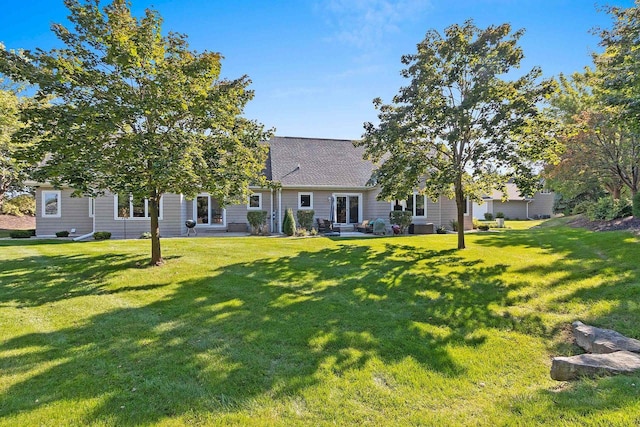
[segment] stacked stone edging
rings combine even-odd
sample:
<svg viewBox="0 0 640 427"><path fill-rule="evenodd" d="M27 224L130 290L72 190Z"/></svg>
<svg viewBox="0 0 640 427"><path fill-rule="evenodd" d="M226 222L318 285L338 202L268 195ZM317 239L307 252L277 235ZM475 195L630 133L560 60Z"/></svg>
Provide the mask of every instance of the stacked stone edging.
<svg viewBox="0 0 640 427"><path fill-rule="evenodd" d="M585 354L567 357L556 357L552 359L551 376L554 380L564 381L584 376L592 377L602 375L628 374L640 370L640 341L623 335L613 330L598 328L577 321L572 324L574 336L577 344L591 354Z"/></svg>

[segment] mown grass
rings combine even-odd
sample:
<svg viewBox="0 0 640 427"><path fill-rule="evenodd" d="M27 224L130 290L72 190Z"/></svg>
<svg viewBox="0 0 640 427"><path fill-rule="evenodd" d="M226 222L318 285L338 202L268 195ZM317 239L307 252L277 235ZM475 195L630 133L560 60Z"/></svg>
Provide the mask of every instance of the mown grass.
<svg viewBox="0 0 640 427"><path fill-rule="evenodd" d="M435 235L361 239L293 238L200 238L163 240L163 250L168 263L160 268L146 267L149 241L113 241L78 243L50 241L0 241L0 425L510 425L636 425L640 423L640 375L561 383L549 379L550 357L579 351L568 342L567 325L577 319L640 338L640 270L637 238L625 233L594 233L546 223L533 229L467 235L467 250L455 251L456 235Z"/></svg>

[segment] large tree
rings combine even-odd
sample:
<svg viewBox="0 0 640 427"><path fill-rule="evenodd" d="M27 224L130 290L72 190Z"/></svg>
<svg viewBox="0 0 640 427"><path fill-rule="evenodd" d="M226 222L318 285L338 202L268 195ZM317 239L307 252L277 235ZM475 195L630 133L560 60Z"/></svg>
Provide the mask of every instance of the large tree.
<svg viewBox="0 0 640 427"><path fill-rule="evenodd" d="M391 104L384 104L379 98L373 101L379 111L380 124L365 123L365 133L360 145L366 147L366 156L379 164L372 181L382 187L380 198L389 199L405 196L417 188L434 198L442 194L454 197L457 207L458 249L464 248L464 211L467 197L478 198L495 187L503 187L509 178L514 178L525 195L531 193L535 182L535 167L552 154L549 130L538 110L538 104L555 89L552 80L541 80L541 71L538 67L516 78L514 68L518 68L524 54L517 43L524 31L513 32L508 24L479 29L471 20L461 25L453 25L445 29L444 36L432 29L417 47L417 53L402 57L402 63L408 67L402 71L402 76L410 80L407 86L401 88ZM514 80L506 80L508 72Z"/></svg>
<svg viewBox="0 0 640 427"><path fill-rule="evenodd" d="M35 106L23 112L26 126L19 134L24 140L38 136L39 142L29 154L33 160L47 160L36 172L36 179L46 179L58 186L71 186L77 194L94 195L106 192L148 199L152 240L152 264L162 264L158 223L160 197L167 193L181 193L191 197L200 192L208 192L224 203L246 198L249 183L257 183L265 162L266 150L259 142L270 137L261 125L242 116L245 105L253 96L247 75L234 80L220 79L221 54L190 51L185 35L161 32L161 18L156 11L147 9L143 17L132 17L129 1L115 0L104 8L95 0L65 0L72 28L54 23L52 30L65 47L48 51L0 52L0 72L37 86L36 99L52 99L48 107Z"/></svg>

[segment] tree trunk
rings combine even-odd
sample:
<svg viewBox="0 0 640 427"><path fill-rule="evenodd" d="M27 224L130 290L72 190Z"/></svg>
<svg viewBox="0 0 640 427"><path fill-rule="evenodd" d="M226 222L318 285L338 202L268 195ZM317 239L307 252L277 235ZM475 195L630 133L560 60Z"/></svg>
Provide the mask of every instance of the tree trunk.
<svg viewBox="0 0 640 427"><path fill-rule="evenodd" d="M461 177L458 177L454 185L455 199L457 210L458 234L458 249L465 249L464 224L464 210L466 201L464 195L462 187L462 181Z"/></svg>
<svg viewBox="0 0 640 427"><path fill-rule="evenodd" d="M151 196L148 200L148 204L150 217L151 230L150 228L151 236L151 249L152 255L150 264L153 265L158 266L164 263L161 253L160 237L159 232L159 203L160 195L154 190Z"/></svg>

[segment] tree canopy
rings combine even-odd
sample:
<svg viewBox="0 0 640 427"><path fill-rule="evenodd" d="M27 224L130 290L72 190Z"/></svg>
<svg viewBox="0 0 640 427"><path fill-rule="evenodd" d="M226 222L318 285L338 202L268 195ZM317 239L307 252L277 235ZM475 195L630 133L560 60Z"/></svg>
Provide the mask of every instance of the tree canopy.
<svg viewBox="0 0 640 427"><path fill-rule="evenodd" d="M25 163L16 158L16 153L20 147L13 139L14 134L21 128L21 123L19 117L20 107L25 104L19 97L15 90L8 87L5 89L0 88L0 207L1 207L7 193L14 191L18 191L23 189L24 169Z"/></svg>
<svg viewBox="0 0 640 427"><path fill-rule="evenodd" d="M103 8L98 0L65 0L72 28L56 23L51 28L64 47L46 51L39 49L17 53L6 50L0 51L0 72L37 86L36 99L51 99L48 106L36 105L24 111L23 120L28 124L18 134L24 141L36 137L40 140L27 154L34 161L47 160L34 173L34 178L70 187L78 194L93 195L109 192L148 199L151 222L152 264L162 263L158 230L158 206L163 193L178 193L193 197L200 192L208 192L224 204L246 198L249 183L258 183L265 163L266 149L260 142L271 135L261 124L242 117L244 107L253 97L248 76L230 80L220 78L222 55L218 53L190 51L186 35L162 32L162 19L156 11L147 8L143 18L132 17L129 1L115 0Z"/></svg>
<svg viewBox="0 0 640 427"><path fill-rule="evenodd" d="M555 88L553 80L541 80L541 70L536 67L517 78L513 70L519 66L524 54L517 43L524 31L512 32L509 23L480 29L470 20L461 25L453 25L445 29L444 36L434 30L428 31L424 40L418 44L416 53L403 56L402 63L406 66L401 75L410 81L393 99L391 104L385 104L378 98L373 101L379 112L380 124L365 123L365 133L360 145L365 147L366 157L379 164L371 181L382 186L381 199L403 198L418 188L433 198L443 194L455 198L458 214L458 248L464 248L464 214L467 197L478 199L495 187L502 188L509 178L514 178L525 195L531 193L536 183L536 169L544 161L552 159L554 154L550 123L539 113L538 106Z"/></svg>
<svg viewBox="0 0 640 427"><path fill-rule="evenodd" d="M640 89L640 56L637 47L640 43L640 11L637 1L636 6L627 9L609 7L604 10L612 15L613 25L611 29L598 31L604 52L594 54L594 66L567 78L561 75L559 79L561 89L552 99L550 112L563 124L562 141L566 148L559 165L547 168L547 174L565 197L578 199L585 194L599 195L604 189L615 199L621 198L625 189L633 196L637 194L640 183Z"/></svg>

